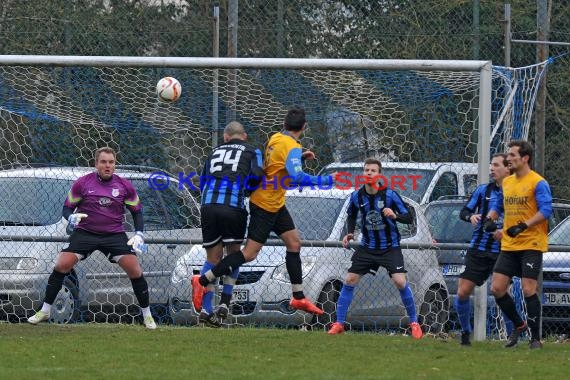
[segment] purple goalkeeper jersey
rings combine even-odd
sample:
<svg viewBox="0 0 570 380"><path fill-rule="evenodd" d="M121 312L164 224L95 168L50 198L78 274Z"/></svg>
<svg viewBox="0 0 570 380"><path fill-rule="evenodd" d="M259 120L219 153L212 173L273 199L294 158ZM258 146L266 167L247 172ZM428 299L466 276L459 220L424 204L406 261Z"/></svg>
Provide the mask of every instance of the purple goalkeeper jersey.
<svg viewBox="0 0 570 380"><path fill-rule="evenodd" d="M110 180L105 181L100 178L96 172L78 178L73 184L64 203L66 207L76 208L75 213L85 213L89 217L83 218L76 228L99 234L118 233L125 231L123 224L125 208L126 207L131 211L139 211L142 207L137 192L130 181L114 174Z"/></svg>

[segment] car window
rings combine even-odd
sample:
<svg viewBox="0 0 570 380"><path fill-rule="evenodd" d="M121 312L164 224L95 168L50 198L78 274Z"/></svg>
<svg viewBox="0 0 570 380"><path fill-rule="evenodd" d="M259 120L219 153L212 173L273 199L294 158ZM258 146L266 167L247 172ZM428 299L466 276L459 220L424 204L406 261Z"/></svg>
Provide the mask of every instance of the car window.
<svg viewBox="0 0 570 380"><path fill-rule="evenodd" d="M477 179L477 175L475 174L467 174L463 176L464 194L470 196L476 189L478 184Z"/></svg>
<svg viewBox="0 0 570 380"><path fill-rule="evenodd" d="M421 202L435 174L434 170L410 168L382 168L381 174L388 179L388 185L400 195L411 199L419 203ZM345 172L353 176L348 178L354 186L354 176L362 175L362 167L351 167L347 168L341 167L330 167L324 169L320 174L331 174L335 172L341 173ZM402 186L398 186L398 183L402 183Z"/></svg>
<svg viewBox="0 0 570 380"><path fill-rule="evenodd" d="M458 194L458 183L456 174L452 172L444 172L437 182L429 199L429 201L437 200L441 197L445 196L456 195Z"/></svg>
<svg viewBox="0 0 570 380"><path fill-rule="evenodd" d="M196 206L189 197L185 198L181 192L171 186L159 191L149 187L145 179L133 179L132 182L139 195L143 208L143 217L146 230L150 231L155 230L164 230L188 228L193 228L199 226L199 214ZM129 231L133 231L133 222L131 212L125 211L126 223L125 228Z"/></svg>
<svg viewBox="0 0 570 380"><path fill-rule="evenodd" d="M68 191L72 185L72 181L63 179L51 178L12 178L0 178L0 225L24 225L35 226L55 224L61 220L62 216L62 207Z"/></svg>
<svg viewBox="0 0 570 380"><path fill-rule="evenodd" d="M465 243L470 241L473 230L471 224L459 219L459 215L463 205L462 203L431 203L426 207L425 214L427 220L430 227L430 232L437 243Z"/></svg>
<svg viewBox="0 0 570 380"><path fill-rule="evenodd" d="M549 245L570 245L570 217L567 217L564 221L560 223L557 227L550 232L549 237Z"/></svg>
<svg viewBox="0 0 570 380"><path fill-rule="evenodd" d="M314 197L301 197L289 196L287 199L287 208L303 240L325 240L329 238L345 202L345 199L336 198Z"/></svg>
<svg viewBox="0 0 570 380"><path fill-rule="evenodd" d="M551 230L564 220L569 216L570 216L570 205L562 204L553 204L553 211L551 216L548 221L549 225L549 231Z"/></svg>

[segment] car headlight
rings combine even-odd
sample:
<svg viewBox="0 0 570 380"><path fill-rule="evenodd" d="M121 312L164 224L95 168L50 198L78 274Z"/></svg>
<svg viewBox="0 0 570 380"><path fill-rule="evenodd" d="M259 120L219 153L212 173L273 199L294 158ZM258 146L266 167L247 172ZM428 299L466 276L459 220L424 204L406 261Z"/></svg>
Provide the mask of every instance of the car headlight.
<svg viewBox="0 0 570 380"><path fill-rule="evenodd" d="M188 281L192 275L193 273L193 269L191 265L187 265L184 261L182 262L177 264L174 269L171 275L171 282L174 283L179 283L183 281Z"/></svg>
<svg viewBox="0 0 570 380"><path fill-rule="evenodd" d="M27 258L22 258L17 262L16 269L19 270L30 270L36 268L38 265L38 260L35 258L25 257Z"/></svg>
<svg viewBox="0 0 570 380"><path fill-rule="evenodd" d="M271 277L272 279L283 282L291 282L286 268L286 263L283 263L275 268ZM316 261L316 256L307 256L302 258L302 268L303 278L305 278L311 271L315 265Z"/></svg>

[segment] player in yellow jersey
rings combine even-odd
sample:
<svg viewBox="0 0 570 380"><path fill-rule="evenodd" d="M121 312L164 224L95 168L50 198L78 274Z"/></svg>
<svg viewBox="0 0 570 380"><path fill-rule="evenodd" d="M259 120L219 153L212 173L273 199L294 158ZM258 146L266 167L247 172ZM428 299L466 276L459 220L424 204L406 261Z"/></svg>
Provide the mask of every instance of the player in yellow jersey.
<svg viewBox="0 0 570 380"><path fill-rule="evenodd" d="M509 142L507 159L512 175L504 179L502 196L492 197L485 229L489 232L497 228L493 221L504 210L503 232L501 242L501 251L494 268L491 289L497 304L515 326L504 347L512 347L517 344L520 334L530 328L531 336L530 349L542 348L540 337L540 318L541 304L537 291L537 280L542 268L542 254L548 249L548 219L552 213L552 199L550 187L545 179L531 169L533 150L530 142L519 140ZM513 276L521 277L524 297L527 309L527 321L523 320L516 310L514 301L508 292L508 288Z"/></svg>
<svg viewBox="0 0 570 380"><path fill-rule="evenodd" d="M287 189L305 185L320 185L330 187L333 181L333 176L312 176L303 172L302 165L303 158L314 159L314 153L310 151L303 152L299 140L307 125L304 108L294 107L288 111L284 123L284 130L271 136L267 144L264 156L264 176L259 187L253 191L250 197L250 221L248 229L248 238L246 244L242 250L228 255L216 266L202 275L192 277L192 296L195 307L201 304L203 293L203 288L220 277L229 274L244 263L255 259L272 231L282 239L286 246L286 266L292 286L293 297L290 302L290 307L319 315L323 314L322 310L304 296L302 282L302 265L300 253L301 245L299 233L285 205L285 194Z"/></svg>

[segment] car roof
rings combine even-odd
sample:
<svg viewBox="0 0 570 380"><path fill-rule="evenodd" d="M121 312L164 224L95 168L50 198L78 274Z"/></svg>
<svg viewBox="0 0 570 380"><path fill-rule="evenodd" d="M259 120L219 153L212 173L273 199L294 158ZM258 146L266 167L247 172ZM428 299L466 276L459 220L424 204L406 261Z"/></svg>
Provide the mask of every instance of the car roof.
<svg viewBox="0 0 570 380"><path fill-rule="evenodd" d="M0 170L0 178L53 178L73 180L95 171L94 167L53 166L52 166L42 166L44 167L21 168L2 170ZM128 166L124 168L118 165L115 171L115 174L126 177L131 178L143 179L148 178L149 173L151 173L153 169L144 167Z"/></svg>
<svg viewBox="0 0 570 380"><path fill-rule="evenodd" d="M304 188L301 192L297 189L289 190L285 193L287 197L297 197L320 198L327 198L346 199L356 190L352 189L343 190L341 189L318 189ZM419 204L411 199L405 196L401 196L402 200L410 204L416 208L418 208Z"/></svg>
<svg viewBox="0 0 570 380"><path fill-rule="evenodd" d="M449 166L458 165L462 167L477 168L478 164L477 163L455 162L392 162L382 162L382 168L401 168L424 169L436 169L442 166ZM333 167L338 168L363 168L363 162L353 162L351 163L331 163L325 166L325 168L329 168Z"/></svg>

